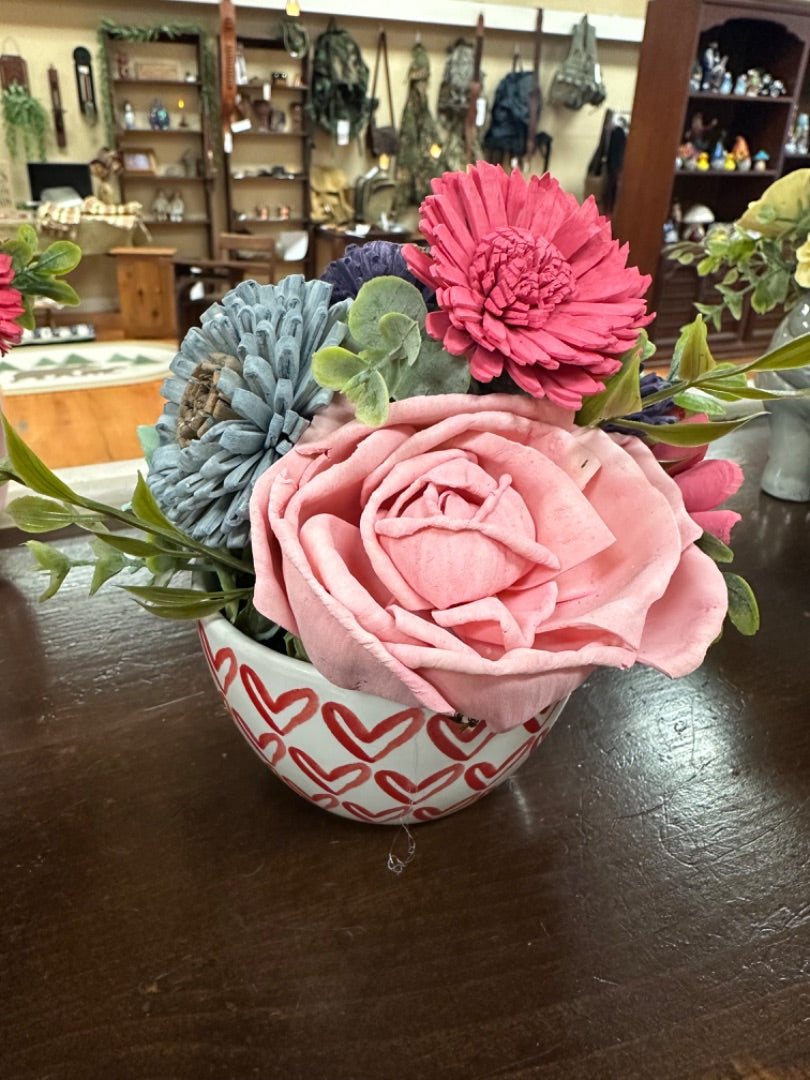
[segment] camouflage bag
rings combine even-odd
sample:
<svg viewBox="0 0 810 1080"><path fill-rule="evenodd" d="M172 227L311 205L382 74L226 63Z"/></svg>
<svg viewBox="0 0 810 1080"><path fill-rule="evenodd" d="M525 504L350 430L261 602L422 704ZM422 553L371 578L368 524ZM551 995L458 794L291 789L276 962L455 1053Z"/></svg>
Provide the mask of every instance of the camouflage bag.
<svg viewBox="0 0 810 1080"><path fill-rule="evenodd" d="M316 40L313 57L311 89L306 111L311 121L336 136L340 120L348 124L350 138L355 138L368 122L371 104L368 97L369 69L363 59L359 47L348 31L338 28L333 18Z"/></svg>
<svg viewBox="0 0 810 1080"><path fill-rule="evenodd" d="M428 102L428 85L430 77L430 64L427 52L419 42L412 47L408 79L409 88L400 123L400 142L396 173L397 189L394 210L399 213L410 206L419 206L424 198L431 193L431 180L447 170L446 161L440 147L439 131Z"/></svg>

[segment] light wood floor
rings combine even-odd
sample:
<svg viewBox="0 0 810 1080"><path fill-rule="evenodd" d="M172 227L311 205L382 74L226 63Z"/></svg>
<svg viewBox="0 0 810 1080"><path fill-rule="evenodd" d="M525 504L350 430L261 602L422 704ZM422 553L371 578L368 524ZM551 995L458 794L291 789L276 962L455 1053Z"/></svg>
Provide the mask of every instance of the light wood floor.
<svg viewBox="0 0 810 1080"><path fill-rule="evenodd" d="M12 396L3 400L3 411L15 429L42 460L51 469L139 458L142 454L135 427L155 423L162 409L163 401L160 392L163 379L129 386Z"/></svg>

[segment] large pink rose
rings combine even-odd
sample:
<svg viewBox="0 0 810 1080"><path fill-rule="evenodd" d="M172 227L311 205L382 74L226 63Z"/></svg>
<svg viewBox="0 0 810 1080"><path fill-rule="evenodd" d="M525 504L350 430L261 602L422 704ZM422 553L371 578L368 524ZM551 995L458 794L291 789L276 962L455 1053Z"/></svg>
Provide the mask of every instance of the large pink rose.
<svg viewBox="0 0 810 1080"><path fill-rule="evenodd" d="M334 683L445 714L464 713L499 731L517 725L578 687L596 666L627 668L640 661L676 677L696 669L720 629L727 607L725 584L715 564L693 544L701 531L686 511L679 490L640 439L572 426L569 414L546 402L510 395L414 397L391 405L389 423L375 430L354 421L288 453L258 480L251 503L252 539L257 578L254 604L268 617L300 636L313 663Z"/></svg>

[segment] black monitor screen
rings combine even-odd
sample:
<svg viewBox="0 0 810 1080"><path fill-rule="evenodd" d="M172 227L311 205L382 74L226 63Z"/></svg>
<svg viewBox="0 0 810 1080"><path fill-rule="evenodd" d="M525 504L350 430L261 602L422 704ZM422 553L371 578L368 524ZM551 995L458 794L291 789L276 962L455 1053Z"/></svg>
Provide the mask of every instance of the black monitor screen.
<svg viewBox="0 0 810 1080"><path fill-rule="evenodd" d="M92 179L89 165L84 163L70 163L28 162L28 170L32 201L37 202L42 201L42 192L54 188L73 188L82 199L92 194Z"/></svg>

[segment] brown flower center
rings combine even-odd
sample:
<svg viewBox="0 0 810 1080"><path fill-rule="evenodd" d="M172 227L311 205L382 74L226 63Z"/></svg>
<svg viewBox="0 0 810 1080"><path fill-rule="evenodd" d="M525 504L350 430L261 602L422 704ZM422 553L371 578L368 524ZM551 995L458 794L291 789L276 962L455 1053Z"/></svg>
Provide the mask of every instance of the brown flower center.
<svg viewBox="0 0 810 1080"><path fill-rule="evenodd" d="M220 353L212 353L210 358L197 366L186 384L178 411L176 429L177 442L182 449L192 441L199 438L218 420L237 418L238 414L232 410L229 401L219 393L217 386L221 369L225 367L241 369L241 365L236 358Z"/></svg>
<svg viewBox="0 0 810 1080"><path fill-rule="evenodd" d="M481 239L475 251L470 269L471 279L476 283L484 299L484 309L492 316L513 325L535 328L543 325L556 306L571 296L574 290L575 278L570 265L554 244L524 228L509 226L490 233Z"/></svg>

